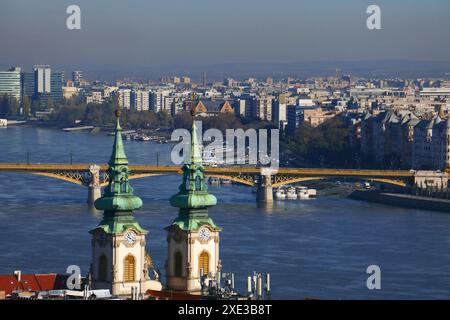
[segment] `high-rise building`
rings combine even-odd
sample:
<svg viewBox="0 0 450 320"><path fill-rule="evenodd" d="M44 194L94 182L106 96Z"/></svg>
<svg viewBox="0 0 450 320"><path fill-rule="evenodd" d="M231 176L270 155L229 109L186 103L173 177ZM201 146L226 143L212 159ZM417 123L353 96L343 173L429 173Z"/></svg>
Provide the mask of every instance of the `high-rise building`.
<svg viewBox="0 0 450 320"><path fill-rule="evenodd" d="M182 80L183 84L184 84L186 85L191 83L191 78L187 76L184 76L183 78L182 76Z"/></svg>
<svg viewBox="0 0 450 320"><path fill-rule="evenodd" d="M246 100L244 99L238 99L234 101L233 105L235 112L236 116L241 117L243 117L242 118L246 116Z"/></svg>
<svg viewBox="0 0 450 320"><path fill-rule="evenodd" d="M202 78L203 82L202 80L203 87L206 87L207 85L207 76L206 72L203 72L203 80Z"/></svg>
<svg viewBox="0 0 450 320"><path fill-rule="evenodd" d="M133 90L131 94L131 102L134 109L138 111L148 111L149 109L149 92L146 90Z"/></svg>
<svg viewBox="0 0 450 320"><path fill-rule="evenodd" d="M21 84L21 95L26 96L34 100L40 99L40 106L47 107L50 99L55 104L63 100L63 92L62 88L63 84L63 72L53 72L49 66L45 65L35 65L33 72L26 72L21 74L22 79Z"/></svg>
<svg viewBox="0 0 450 320"><path fill-rule="evenodd" d="M170 105L169 105L165 103L165 99L171 94L172 90L162 89L157 89L159 90L154 90L150 92L149 98L150 110L154 111L155 112L166 111L170 112L171 108ZM169 109L166 108L169 106Z"/></svg>
<svg viewBox="0 0 450 320"><path fill-rule="evenodd" d="M257 119L265 121L272 121L272 106L273 96L267 95L262 95L252 99L248 101L249 105L246 110L252 119Z"/></svg>
<svg viewBox="0 0 450 320"><path fill-rule="evenodd" d="M303 113L301 106L297 105L289 105L287 108L287 126L286 131L288 135L292 135L296 132L295 131L299 126L301 122L301 118Z"/></svg>
<svg viewBox="0 0 450 320"><path fill-rule="evenodd" d="M81 82L83 79L83 75L82 71L73 71L72 74L72 80L75 86L79 86Z"/></svg>
<svg viewBox="0 0 450 320"><path fill-rule="evenodd" d="M16 99L20 104L21 98L21 72L20 68L16 67L6 71L0 71L0 95L7 95Z"/></svg>
<svg viewBox="0 0 450 320"><path fill-rule="evenodd" d="M45 65L37 65L34 67L35 79L35 89L37 94L43 94L50 93L51 91L51 69L49 66Z"/></svg>
<svg viewBox="0 0 450 320"><path fill-rule="evenodd" d="M29 72L25 72L21 74L22 82L21 80L22 84L21 83L22 89L22 97L23 97L27 96L28 98L33 99L35 96L35 86L34 73Z"/></svg>
<svg viewBox="0 0 450 320"><path fill-rule="evenodd" d="M273 105L273 121L278 125L282 122L286 122L287 120L287 109L286 111L287 105L287 98L285 94L281 94L274 100Z"/></svg>
<svg viewBox="0 0 450 320"><path fill-rule="evenodd" d="M119 89L117 92L119 99L119 106L124 109L130 109L131 107L131 89Z"/></svg>
<svg viewBox="0 0 450 320"><path fill-rule="evenodd" d="M60 102L63 98L63 93L62 89L63 81L63 73L61 72L53 72L51 73L50 82L50 86L51 90L50 95L53 101L56 102Z"/></svg>

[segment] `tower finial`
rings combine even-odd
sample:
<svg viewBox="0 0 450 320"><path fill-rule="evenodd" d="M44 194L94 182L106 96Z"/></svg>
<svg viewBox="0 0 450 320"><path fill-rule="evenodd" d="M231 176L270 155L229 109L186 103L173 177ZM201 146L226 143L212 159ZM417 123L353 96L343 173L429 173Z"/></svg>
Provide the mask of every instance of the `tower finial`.
<svg viewBox="0 0 450 320"><path fill-rule="evenodd" d="M114 99L115 110L115 114L116 118L120 118L121 114L121 109L119 104L120 100L120 93L118 92L116 92Z"/></svg>

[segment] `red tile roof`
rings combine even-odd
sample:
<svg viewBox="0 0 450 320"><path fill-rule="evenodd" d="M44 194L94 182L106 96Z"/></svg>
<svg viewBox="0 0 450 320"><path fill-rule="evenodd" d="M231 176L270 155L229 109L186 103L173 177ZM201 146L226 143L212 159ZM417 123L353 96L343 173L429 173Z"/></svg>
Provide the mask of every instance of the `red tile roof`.
<svg viewBox="0 0 450 320"><path fill-rule="evenodd" d="M57 274L39 274L21 275L21 281L19 282L16 276L12 274L8 275L0 275L0 291L5 291L5 294L8 295L17 290L22 291L46 291L54 289L57 276Z"/></svg>

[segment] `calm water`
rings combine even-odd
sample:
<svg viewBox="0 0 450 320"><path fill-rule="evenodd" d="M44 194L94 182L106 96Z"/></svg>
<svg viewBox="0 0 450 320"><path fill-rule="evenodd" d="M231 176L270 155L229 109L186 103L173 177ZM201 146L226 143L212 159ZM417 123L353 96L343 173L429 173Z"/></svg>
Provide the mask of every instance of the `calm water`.
<svg viewBox="0 0 450 320"><path fill-rule="evenodd" d="M450 214L397 208L320 195L317 200L276 202L272 210L257 208L254 195L248 187L234 185L209 188L218 197L218 205L210 210L210 215L224 229L221 235L221 256L225 271L235 271L237 284L244 289L248 273L254 270L272 273L273 298L302 299L306 297L350 299L435 298L448 299L450 295ZM82 187L44 177L15 173L0 173L0 273L10 273L17 268L29 273L65 272L68 265L77 264L86 272L90 263L90 231L99 221L102 216L85 205L87 191ZM68 133L52 130L21 127L0 128L0 162L26 162L28 151L32 162L48 162L69 163L71 151L74 162L93 163L106 163L109 157L113 138L102 134ZM135 213L143 227L149 230L147 250L162 271L166 255L165 228L178 212L168 204L169 197L176 192L180 179L179 175L132 180L135 191L144 201L144 207ZM125 145L130 162L135 164L156 163L156 153L160 152L160 163L168 162L169 145L126 141ZM382 290L370 292L366 287L366 267L373 264L380 265L382 272Z"/></svg>

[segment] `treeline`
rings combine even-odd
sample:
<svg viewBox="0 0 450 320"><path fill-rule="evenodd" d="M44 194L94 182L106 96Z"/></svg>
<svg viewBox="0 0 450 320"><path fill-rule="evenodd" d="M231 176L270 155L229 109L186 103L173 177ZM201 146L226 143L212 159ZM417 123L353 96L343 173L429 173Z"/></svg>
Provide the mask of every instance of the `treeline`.
<svg viewBox="0 0 450 320"><path fill-rule="evenodd" d="M87 104L84 102L77 99L66 100L66 101L58 107L56 109L52 117L52 118L57 124L66 126L75 124L76 121L80 121L84 124L98 126L112 126L115 122L115 117L114 113L115 107L113 102L109 101L99 104ZM157 126L170 126L172 119L170 115L166 113L155 113L151 111L122 110L121 119L122 126L126 128L136 129L143 128L149 128Z"/></svg>
<svg viewBox="0 0 450 320"><path fill-rule="evenodd" d="M346 124L341 118L335 117L314 128L306 123L302 123L296 131L293 137L291 137L286 141L284 157L288 162L288 166L309 167L360 167L359 147L350 144L350 136L352 133L351 126Z"/></svg>
<svg viewBox="0 0 450 320"><path fill-rule="evenodd" d="M15 118L19 116L20 116L20 107L19 103L16 98L10 96L5 94L0 96L0 118Z"/></svg>
<svg viewBox="0 0 450 320"><path fill-rule="evenodd" d="M26 120L31 116L37 111L43 111L43 110L55 108L55 105L51 97L46 98L44 104L40 98L31 100L29 96L23 96L21 103L15 98L9 95L5 94L0 96L0 117Z"/></svg>
<svg viewBox="0 0 450 320"><path fill-rule="evenodd" d="M114 124L115 118L114 114L115 106L112 101L108 101L101 104L87 104L76 99L72 99L64 102L61 106L56 108L51 120L62 126L74 125L76 121L81 121L84 125L105 126L110 126ZM157 127L172 128L184 128L189 129L192 124L192 117L189 112L179 112L174 118L168 112L162 112L127 110L122 109L121 118L121 123L124 128L135 129L141 129ZM201 118L204 130L211 128L215 128L224 132L226 128L244 128L243 124L236 118L234 114L220 114L216 116Z"/></svg>

